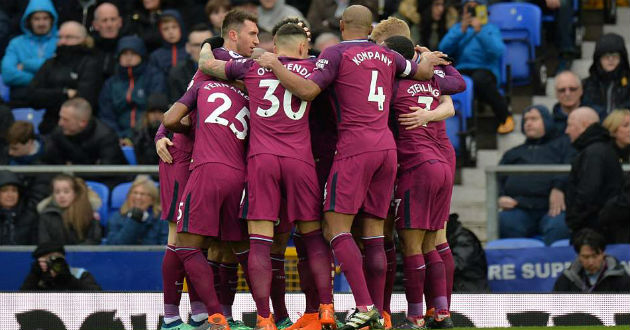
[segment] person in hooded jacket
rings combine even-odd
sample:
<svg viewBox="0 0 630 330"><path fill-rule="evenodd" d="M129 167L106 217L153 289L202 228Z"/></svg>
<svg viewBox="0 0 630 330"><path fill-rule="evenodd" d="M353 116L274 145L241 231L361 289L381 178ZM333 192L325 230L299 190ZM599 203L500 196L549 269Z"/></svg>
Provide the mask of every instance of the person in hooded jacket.
<svg viewBox="0 0 630 330"><path fill-rule="evenodd" d="M613 109L630 108L630 65L624 39L619 34L609 33L602 36L596 44L595 51L593 57L593 63L589 70L590 76L583 81L583 88L582 105L591 107L597 111L602 121Z"/></svg>
<svg viewBox="0 0 630 330"><path fill-rule="evenodd" d="M158 22L158 26L163 42L162 46L151 53L149 59L149 65L158 69L162 74L165 81L171 68L175 66L180 62L185 61L189 56L185 48L186 39L184 37L184 26L181 16L178 11L171 9L162 12Z"/></svg>
<svg viewBox="0 0 630 330"><path fill-rule="evenodd" d="M453 285L453 292L486 292L490 291L487 278L487 262L485 252L477 236L471 231L463 226L458 219L458 214L454 213L449 215L446 230L447 240L451 249L455 265Z"/></svg>
<svg viewBox="0 0 630 330"><path fill-rule="evenodd" d="M0 170L0 245L30 245L37 243L38 216L34 207L29 207L28 197L21 181L17 175L7 170Z"/></svg>
<svg viewBox="0 0 630 330"><path fill-rule="evenodd" d="M500 238L525 237L533 237L541 234L547 246L557 240L568 238L569 232L565 222L565 212L564 193L566 181L566 176L560 175L505 175L500 177L500 195L498 203L502 210L499 214L500 232ZM568 164L575 152L571 146L567 136L555 137L552 117L546 106L538 105L526 108L523 112L522 130L526 137L526 142L509 150L503 155L500 165L531 164Z"/></svg>
<svg viewBox="0 0 630 330"><path fill-rule="evenodd" d="M28 94L26 88L45 61L53 56L57 45L57 26L58 16L51 0L31 0L28 5L20 21L20 27L23 34L11 39L4 55L1 66L2 78L5 84L11 87L11 99L18 105L26 105L18 102L28 100Z"/></svg>
<svg viewBox="0 0 630 330"><path fill-rule="evenodd" d="M132 144L124 139L131 139L133 129L140 124L140 120L145 110L148 96L154 93L165 93L165 78L155 67L146 64L146 49L142 40L136 36L125 36L118 41L117 54L119 64L115 75L106 80L99 96L99 116L102 121L116 131L118 135L122 139L121 144Z"/></svg>
<svg viewBox="0 0 630 330"><path fill-rule="evenodd" d="M605 253L606 243L605 238L597 232L590 229L582 229L575 237L572 242L573 247L578 256L574 262L559 276L554 285L553 292L579 292L583 293L602 292L621 292L626 293L630 291L630 277L625 268L616 258Z"/></svg>
<svg viewBox="0 0 630 330"><path fill-rule="evenodd" d="M598 214L606 202L614 196L620 193L623 182L623 174L621 166L611 142L611 138L608 131L599 123L599 116L593 108L581 107L574 110L569 114L566 131L570 138L577 153L572 162L566 190L566 223L574 234L586 227L596 230L602 229L598 218Z"/></svg>
<svg viewBox="0 0 630 330"><path fill-rule="evenodd" d="M29 105L34 108L43 108L47 110L39 127L40 134L48 134L55 128L59 118L58 110L63 102L71 98L81 97L87 100L94 109L96 105L97 96L102 84L102 77L99 60L92 47L92 40L88 36L86 28L77 21L69 21L62 24L59 30L56 55L45 62L32 80L28 87Z"/></svg>

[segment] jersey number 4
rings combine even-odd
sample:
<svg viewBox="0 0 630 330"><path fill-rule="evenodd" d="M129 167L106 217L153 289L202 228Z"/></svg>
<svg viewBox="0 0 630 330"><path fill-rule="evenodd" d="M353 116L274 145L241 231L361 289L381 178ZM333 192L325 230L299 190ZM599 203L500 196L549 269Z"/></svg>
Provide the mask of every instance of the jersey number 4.
<svg viewBox="0 0 630 330"><path fill-rule="evenodd" d="M384 104L386 99L385 95L383 91L383 87L377 87L376 85L378 81L378 71L372 69L372 74L368 99L369 102L376 102L378 105L378 110L383 112L384 108Z"/></svg>
<svg viewBox="0 0 630 330"><path fill-rule="evenodd" d="M263 98L271 102L270 108L266 109L262 109L261 107L257 107L256 114L262 117L272 117L278 110L280 105L280 101L274 94L280 82L279 80L271 79L264 79L259 82L259 87L266 87L267 89ZM304 116L307 105L307 101L301 101L300 105L297 112L294 112L292 108L292 101L293 95L289 90L285 90L283 98L283 109L288 118L295 120L299 120Z"/></svg>
<svg viewBox="0 0 630 330"><path fill-rule="evenodd" d="M247 119L250 115L247 107L243 107L237 114L235 117L241 124L243 130L238 130L234 124L228 122L230 121L220 116L232 107L232 101L225 93L213 93L208 96L207 102L212 103L219 99L223 100L223 103L212 112L204 121L206 123L213 123L229 127L239 140L243 140L247 137L248 131L248 126Z"/></svg>

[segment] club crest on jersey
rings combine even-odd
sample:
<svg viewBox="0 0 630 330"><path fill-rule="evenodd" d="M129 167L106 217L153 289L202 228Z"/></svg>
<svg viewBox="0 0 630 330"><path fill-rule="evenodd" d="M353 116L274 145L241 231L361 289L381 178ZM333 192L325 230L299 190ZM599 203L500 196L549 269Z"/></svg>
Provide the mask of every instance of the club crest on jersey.
<svg viewBox="0 0 630 330"><path fill-rule="evenodd" d="M434 74L438 75L439 77L444 78L445 76L445 75L444 71L436 69L435 71L434 69Z"/></svg>
<svg viewBox="0 0 630 330"><path fill-rule="evenodd" d="M325 66L328 65L329 61L326 59L321 58L323 59L318 59L316 63L316 68L320 69L324 69Z"/></svg>
<svg viewBox="0 0 630 330"><path fill-rule="evenodd" d="M367 51L362 51L364 52L357 53L352 59L352 60L357 66L361 64L363 61L368 60L379 60L386 64L386 65L391 66L392 62L392 60L384 54L379 52Z"/></svg>

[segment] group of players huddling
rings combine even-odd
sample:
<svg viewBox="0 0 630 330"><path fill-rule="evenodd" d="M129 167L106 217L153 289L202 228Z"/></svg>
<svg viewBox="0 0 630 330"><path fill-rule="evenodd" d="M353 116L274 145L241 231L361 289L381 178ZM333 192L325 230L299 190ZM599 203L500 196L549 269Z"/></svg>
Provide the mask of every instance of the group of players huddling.
<svg viewBox="0 0 630 330"><path fill-rule="evenodd" d="M310 33L303 22L287 18L274 28L274 52L252 57L258 42L256 17L242 11L231 10L224 19L221 37L206 41L201 48L199 68L185 93L168 111L155 139L160 161L160 185L165 220L169 221L169 240L163 262L164 306L163 329L250 329L230 316L236 289L237 270L240 263L257 308L257 330L377 329L392 328L390 304L395 272L394 226L403 246L407 314L405 322L395 328L411 329L452 327L449 311L453 261L445 236L445 223L448 217L455 166L455 153L447 137L443 120L455 114L449 95L465 90L465 83L444 54L414 46L405 22L391 18L372 28L372 14L366 7L354 5L344 11L340 25L343 42L325 49L318 57L309 56ZM292 325L284 303L284 250L294 225L300 284L307 300L303 316ZM356 308L342 324L335 319L332 284L333 259L340 266L352 290ZM179 303L184 277L187 281L192 312L187 324L179 317ZM427 311L424 316L423 293L427 299ZM274 313L270 311L271 297Z"/></svg>

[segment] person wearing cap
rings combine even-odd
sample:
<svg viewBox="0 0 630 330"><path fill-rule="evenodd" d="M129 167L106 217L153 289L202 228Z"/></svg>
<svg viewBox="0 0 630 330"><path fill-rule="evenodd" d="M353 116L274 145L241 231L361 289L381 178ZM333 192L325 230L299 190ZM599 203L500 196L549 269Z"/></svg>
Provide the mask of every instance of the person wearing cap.
<svg viewBox="0 0 630 330"><path fill-rule="evenodd" d="M67 21L59 28L57 47L55 56L47 60L37 72L28 87L28 105L37 109L43 108L47 110L39 127L40 134L48 134L54 129L59 118L57 111L63 102L71 98L79 96L84 98L90 102L91 106L95 107L99 89L102 84L102 77L99 60L92 47L92 40L88 35L86 28L77 21Z"/></svg>
<svg viewBox="0 0 630 330"><path fill-rule="evenodd" d="M157 165L159 158L154 141L154 138L162 121L163 116L169 107L169 102L167 98L164 94L154 94L149 97L147 103L147 109L142 119L142 122L140 126L134 130L132 139L137 162L140 165Z"/></svg>
<svg viewBox="0 0 630 330"><path fill-rule="evenodd" d="M548 245L558 240L569 238L569 231L565 222L565 208L564 193L567 179L565 175L508 175L500 177L500 195L498 203L502 210L499 214L500 238L512 238L542 236L543 241ZM500 165L547 164L568 164L575 154L575 150L571 147L567 135L556 137L551 113L545 106L536 105L526 108L523 112L522 130L526 138L525 142L507 151L500 160Z"/></svg>
<svg viewBox="0 0 630 330"><path fill-rule="evenodd" d="M450 28L439 44L439 50L452 56L455 60L455 67L463 74L470 76L473 80L475 97L491 107L499 124L496 133L507 134L514 130L514 121L505 98L500 94L498 88L500 84L501 59L505 49L500 30L497 26L491 23L486 23L481 17L477 17L475 8L479 5L487 5L487 0L462 0L463 9L462 10L461 21Z"/></svg>
<svg viewBox="0 0 630 330"><path fill-rule="evenodd" d="M34 208L29 208L22 182L15 173L3 169L0 173L0 245L29 245L37 242L37 230L38 218L37 213Z"/></svg>
<svg viewBox="0 0 630 330"><path fill-rule="evenodd" d="M32 254L34 260L29 273L20 287L19 291L100 291L102 290L93 275L83 268L70 267L65 257L65 250L62 244L50 242L39 244Z"/></svg>
<svg viewBox="0 0 630 330"><path fill-rule="evenodd" d="M165 93L164 77L155 67L145 64L147 52L143 40L136 36L125 36L118 41L117 54L119 64L115 75L106 80L99 96L99 118L106 124L116 131L121 139L120 143L124 145L131 145L132 130L139 125L146 108L148 96L155 93Z"/></svg>
<svg viewBox="0 0 630 330"><path fill-rule="evenodd" d="M591 107L597 111L602 120L615 109L626 109L630 108L630 64L627 50L625 46L625 42L622 36L614 33L609 33L604 35L597 41L593 58L593 62L589 70L589 77L583 81L583 86L582 105Z"/></svg>

